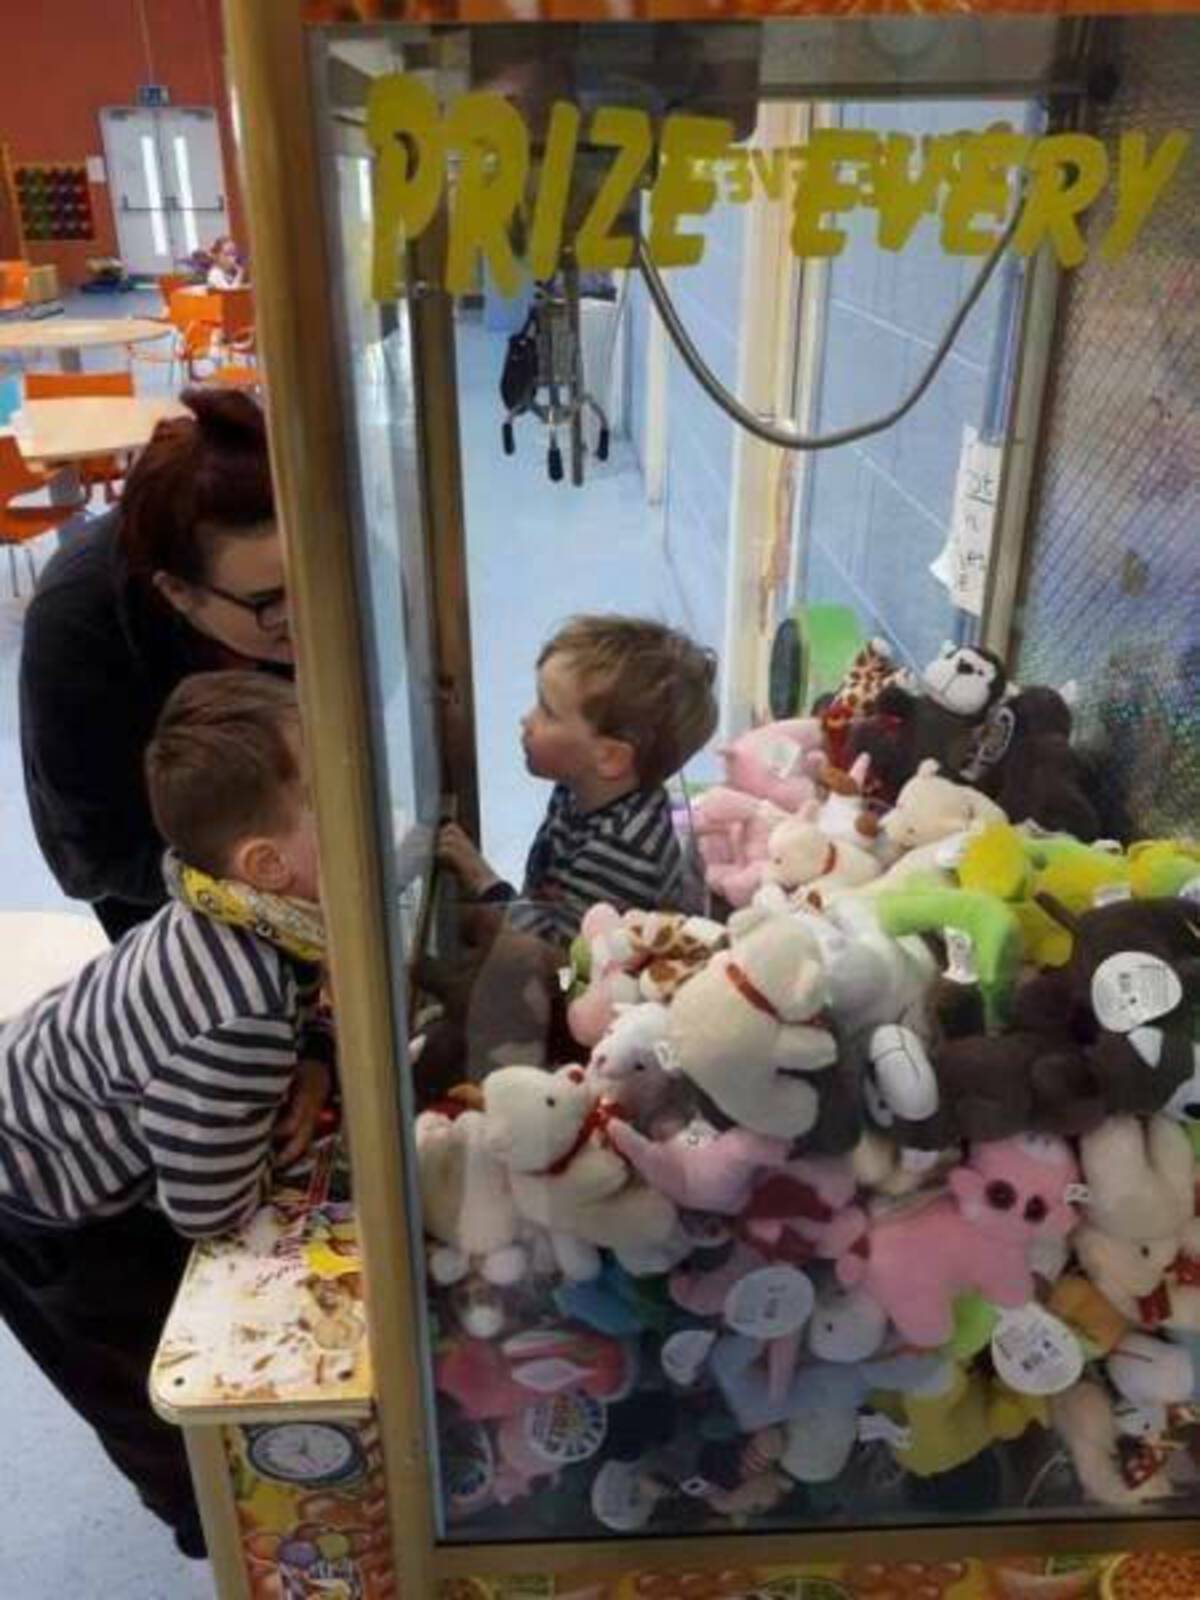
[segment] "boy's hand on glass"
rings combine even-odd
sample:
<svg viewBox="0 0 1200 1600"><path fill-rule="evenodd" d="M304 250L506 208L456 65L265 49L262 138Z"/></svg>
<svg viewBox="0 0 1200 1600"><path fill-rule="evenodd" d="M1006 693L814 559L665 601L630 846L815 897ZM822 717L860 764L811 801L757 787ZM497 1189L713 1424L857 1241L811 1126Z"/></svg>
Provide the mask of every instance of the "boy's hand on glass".
<svg viewBox="0 0 1200 1600"><path fill-rule="evenodd" d="M480 895L500 879L458 823L446 823L439 830L436 853L439 861L452 870L471 894Z"/></svg>
<svg viewBox="0 0 1200 1600"><path fill-rule="evenodd" d="M277 1169L286 1169L302 1157L311 1146L320 1114L329 1098L332 1086L332 1072L326 1064L318 1061L300 1061L297 1067L288 1096L274 1130L275 1153L274 1164Z"/></svg>

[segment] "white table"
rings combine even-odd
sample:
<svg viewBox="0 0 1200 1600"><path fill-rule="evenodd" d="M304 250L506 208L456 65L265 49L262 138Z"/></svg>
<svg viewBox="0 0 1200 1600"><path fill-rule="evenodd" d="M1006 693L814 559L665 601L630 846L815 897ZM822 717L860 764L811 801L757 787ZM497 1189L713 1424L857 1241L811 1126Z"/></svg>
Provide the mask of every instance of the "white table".
<svg viewBox="0 0 1200 1600"><path fill-rule="evenodd" d="M81 371L81 350L146 342L175 334L170 324L148 318L96 319L49 317L36 319L0 320L0 352L19 354L35 351L58 351L60 367L65 371Z"/></svg>
<svg viewBox="0 0 1200 1600"><path fill-rule="evenodd" d="M56 463L69 466L91 457L133 452L145 447L159 422L168 417L188 414L174 399L115 396L88 396L29 401L11 417L11 430L26 461L47 465ZM83 498L78 468L57 473L49 488L51 504L74 505Z"/></svg>
<svg viewBox="0 0 1200 1600"><path fill-rule="evenodd" d="M98 921L88 914L0 911L0 946L6 953L0 968L0 1020L12 1017L53 988L71 979L88 962L110 946Z"/></svg>
<svg viewBox="0 0 1200 1600"><path fill-rule="evenodd" d="M77 461L98 455L121 454L141 449L149 440L160 421L189 413L174 399L118 396L85 396L27 401L10 422L23 457L39 463Z"/></svg>

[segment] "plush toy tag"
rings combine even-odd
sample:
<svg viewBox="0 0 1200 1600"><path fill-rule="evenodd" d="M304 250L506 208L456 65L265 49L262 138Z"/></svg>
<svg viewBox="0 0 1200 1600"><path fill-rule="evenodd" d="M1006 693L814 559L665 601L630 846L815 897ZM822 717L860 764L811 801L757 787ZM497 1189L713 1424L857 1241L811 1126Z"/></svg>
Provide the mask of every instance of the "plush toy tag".
<svg viewBox="0 0 1200 1600"><path fill-rule="evenodd" d="M786 779L792 776L800 758L801 750L799 744L785 738L779 738L768 743L763 752L763 763L769 773L779 779Z"/></svg>
<svg viewBox="0 0 1200 1600"><path fill-rule="evenodd" d="M637 1532L645 1527L654 1509L655 1497L648 1489L637 1463L609 1460L602 1465L593 1481L591 1493L591 1507L598 1521L614 1532L623 1533Z"/></svg>
<svg viewBox="0 0 1200 1600"><path fill-rule="evenodd" d="M557 969L557 978L560 990L564 995L570 992L574 984L574 974L572 968L568 966L563 966Z"/></svg>
<svg viewBox="0 0 1200 1600"><path fill-rule="evenodd" d="M921 1150L910 1147L903 1147L900 1157L901 1170L914 1173L927 1173L937 1166L941 1158L941 1152Z"/></svg>
<svg viewBox="0 0 1200 1600"><path fill-rule="evenodd" d="M1033 1301L1019 1309L1001 1311L991 1342L992 1359L997 1373L1008 1387L1021 1394L1045 1396L1061 1393L1075 1384L1083 1373L1084 1357L1080 1343L1065 1323Z"/></svg>
<svg viewBox="0 0 1200 1600"><path fill-rule="evenodd" d="M1166 1432L1169 1420L1166 1405L1152 1402L1136 1402L1122 1399L1117 1401L1114 1407L1114 1418L1119 1434L1145 1439L1154 1439Z"/></svg>
<svg viewBox="0 0 1200 1600"><path fill-rule="evenodd" d="M1090 1186L1082 1183L1072 1183L1065 1186L1063 1192L1063 1200L1067 1205L1084 1206L1090 1204L1091 1195Z"/></svg>
<svg viewBox="0 0 1200 1600"><path fill-rule="evenodd" d="M897 1450L906 1451L912 1448L912 1430L880 1412L866 1411L859 1415L857 1423L857 1439L863 1443L882 1442Z"/></svg>
<svg viewBox="0 0 1200 1600"><path fill-rule="evenodd" d="M590 1370L564 1358L548 1357L544 1359L523 1362L513 1368L512 1376L516 1383L536 1393L552 1394L582 1382L589 1374Z"/></svg>
<svg viewBox="0 0 1200 1600"><path fill-rule="evenodd" d="M679 1136L680 1142L690 1148L701 1148L710 1145L718 1139L718 1131L702 1116L697 1115L693 1117Z"/></svg>
<svg viewBox="0 0 1200 1600"><path fill-rule="evenodd" d="M934 854L935 865L943 870L954 871L961 865L974 836L971 830L963 830L950 835L939 843Z"/></svg>
<svg viewBox="0 0 1200 1600"><path fill-rule="evenodd" d="M976 984L980 978L975 957L974 942L965 930L947 926L944 931L948 960L946 976L950 981L962 984Z"/></svg>
<svg viewBox="0 0 1200 1600"><path fill-rule="evenodd" d="M1102 886L1093 893L1093 906L1099 907L1124 901L1132 898L1132 891L1128 884L1117 883Z"/></svg>
<svg viewBox="0 0 1200 1600"><path fill-rule="evenodd" d="M1122 951L1101 962L1096 969L1091 984L1092 1007L1101 1025L1112 1032L1126 1034L1171 1012L1179 1005L1183 993L1181 981L1171 966L1155 956L1140 951Z"/></svg>
<svg viewBox="0 0 1200 1600"><path fill-rule="evenodd" d="M523 1415L523 1432L526 1445L533 1454L555 1468L589 1459L599 1451L607 1432L607 1414L604 1405L582 1391L577 1391L548 1397L529 1407Z"/></svg>
<svg viewBox="0 0 1200 1600"><path fill-rule="evenodd" d="M815 1296L810 1280L797 1268L784 1264L775 1264L749 1273L730 1289L724 1305L724 1321L734 1331L754 1339L769 1340L787 1336L800 1331L813 1311Z"/></svg>
<svg viewBox="0 0 1200 1600"><path fill-rule="evenodd" d="M1176 897L1200 905L1200 874L1185 882L1176 892Z"/></svg>
<svg viewBox="0 0 1200 1600"><path fill-rule="evenodd" d="M682 1330L669 1337L662 1346L660 1360L664 1372L671 1381L682 1387L689 1387L695 1383L703 1368L717 1336L715 1330L697 1328Z"/></svg>

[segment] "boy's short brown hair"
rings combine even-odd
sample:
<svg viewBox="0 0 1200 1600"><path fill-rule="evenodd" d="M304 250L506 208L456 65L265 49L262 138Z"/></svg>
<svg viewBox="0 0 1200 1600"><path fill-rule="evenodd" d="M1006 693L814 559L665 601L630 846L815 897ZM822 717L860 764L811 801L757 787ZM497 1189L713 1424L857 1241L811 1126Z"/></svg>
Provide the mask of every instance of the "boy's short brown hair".
<svg viewBox="0 0 1200 1600"><path fill-rule="evenodd" d="M601 614L572 617L544 646L536 662L539 668L553 655L565 656L579 683L581 711L597 734L626 741L633 747L639 785L648 788L662 784L711 739L718 719L713 689L717 666L716 656L680 632L654 620Z"/></svg>
<svg viewBox="0 0 1200 1600"><path fill-rule="evenodd" d="M159 832L186 863L217 876L227 875L232 848L243 838L285 832L294 822L301 780L298 760L299 711L292 683L262 671L199 672L183 680L167 699L145 754L145 772L151 810Z"/></svg>

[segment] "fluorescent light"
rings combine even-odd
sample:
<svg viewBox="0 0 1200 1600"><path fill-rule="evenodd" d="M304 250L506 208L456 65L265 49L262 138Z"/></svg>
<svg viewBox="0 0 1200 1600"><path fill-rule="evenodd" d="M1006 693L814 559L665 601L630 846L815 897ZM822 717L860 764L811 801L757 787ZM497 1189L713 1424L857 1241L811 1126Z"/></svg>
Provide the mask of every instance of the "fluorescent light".
<svg viewBox="0 0 1200 1600"><path fill-rule="evenodd" d="M357 163L360 209L364 221L370 224L372 216L371 162L364 158Z"/></svg>
<svg viewBox="0 0 1200 1600"><path fill-rule="evenodd" d="M173 141L183 208L183 219L186 247L190 254L198 250L199 243L194 214L194 199L190 174L189 154L186 140L181 134L176 134Z"/></svg>
<svg viewBox="0 0 1200 1600"><path fill-rule="evenodd" d="M155 255L169 257L167 233L164 219L157 161L155 151L155 141L151 135L144 133L141 137L142 158L149 205Z"/></svg>

